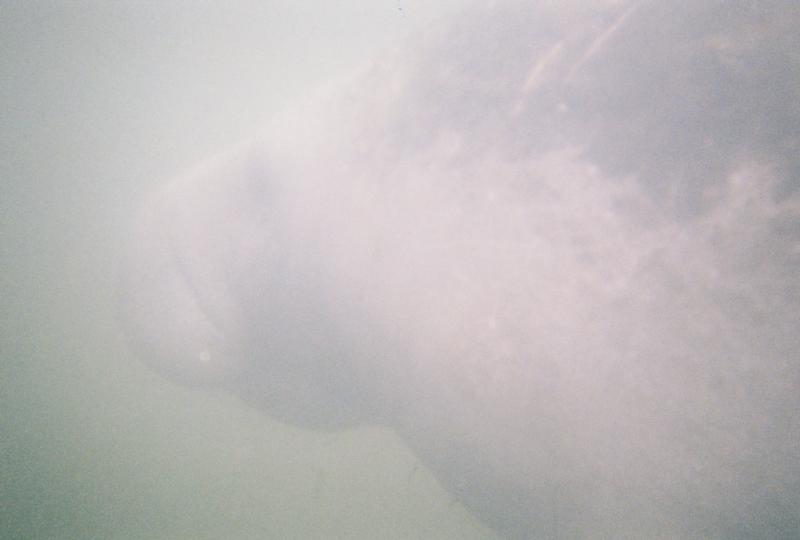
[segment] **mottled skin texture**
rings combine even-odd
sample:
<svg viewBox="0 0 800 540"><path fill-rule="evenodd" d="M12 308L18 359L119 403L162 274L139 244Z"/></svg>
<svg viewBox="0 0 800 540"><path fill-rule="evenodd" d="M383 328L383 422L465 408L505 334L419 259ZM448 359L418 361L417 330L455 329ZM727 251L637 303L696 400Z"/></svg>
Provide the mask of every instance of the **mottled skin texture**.
<svg viewBox="0 0 800 540"><path fill-rule="evenodd" d="M413 45L379 62L352 85L286 112L263 138L223 154L167 185L146 204L136 228L121 289L121 320L142 358L178 381L226 388L277 418L309 427L331 429L372 422L395 428L456 498L509 538L595 539L795 539L800 537L800 43L800 8L779 1L610 2L492 3L439 26Z"/></svg>

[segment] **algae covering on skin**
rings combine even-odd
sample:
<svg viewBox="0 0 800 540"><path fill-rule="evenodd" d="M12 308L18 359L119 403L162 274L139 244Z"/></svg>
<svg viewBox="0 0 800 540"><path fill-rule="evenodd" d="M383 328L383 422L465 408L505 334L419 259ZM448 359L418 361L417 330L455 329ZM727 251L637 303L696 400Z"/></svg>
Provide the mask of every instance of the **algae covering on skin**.
<svg viewBox="0 0 800 540"><path fill-rule="evenodd" d="M131 239L120 296L120 319L142 359L178 381L227 389L278 419L321 430L376 422L395 429L458 501L508 538L577 538L787 539L800 537L800 52L800 8L784 2L622 2L491 2L454 17L377 63L353 83L281 114L265 136L223 153L167 185L147 202Z"/></svg>

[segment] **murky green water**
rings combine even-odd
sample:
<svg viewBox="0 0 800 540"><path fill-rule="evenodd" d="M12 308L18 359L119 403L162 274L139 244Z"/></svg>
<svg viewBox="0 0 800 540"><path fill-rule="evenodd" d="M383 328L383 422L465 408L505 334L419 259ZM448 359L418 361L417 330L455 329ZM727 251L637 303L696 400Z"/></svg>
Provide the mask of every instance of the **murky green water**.
<svg viewBox="0 0 800 540"><path fill-rule="evenodd" d="M112 299L122 237L139 200L159 183L199 159L249 135L298 94L344 72L458 2L353 1L321 8L312 2L204 2L127 3L0 2L0 494L0 539L21 539L492 538L490 534L446 494L392 433L375 430L323 435L280 425L226 395L211 395L178 388L148 371L128 352L115 324Z"/></svg>

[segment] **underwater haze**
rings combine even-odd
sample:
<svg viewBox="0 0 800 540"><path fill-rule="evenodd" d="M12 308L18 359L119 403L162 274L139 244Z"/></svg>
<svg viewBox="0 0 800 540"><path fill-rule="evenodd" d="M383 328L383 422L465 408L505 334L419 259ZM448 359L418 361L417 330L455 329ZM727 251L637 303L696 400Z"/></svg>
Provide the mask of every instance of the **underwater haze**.
<svg viewBox="0 0 800 540"><path fill-rule="evenodd" d="M496 536L452 499L396 436L386 429L365 428L337 433L316 433L280 424L225 393L207 393L178 386L150 371L128 348L116 322L113 303L123 239L146 194L202 158L251 135L294 101L344 76L457 7L458 1L351 0L333 3L289 0L272 2L241 1L91 2L0 1L0 371L0 538L11 540L68 539L153 540L303 538L395 538L490 539Z"/></svg>
<svg viewBox="0 0 800 540"><path fill-rule="evenodd" d="M0 3L2 334L0 338L0 538L253 538L504 538L508 540L797 540L800 536L800 79L800 6L780 0L479 0L465 10L460 0L430 5L392 1L324 5L320 2Z"/></svg>

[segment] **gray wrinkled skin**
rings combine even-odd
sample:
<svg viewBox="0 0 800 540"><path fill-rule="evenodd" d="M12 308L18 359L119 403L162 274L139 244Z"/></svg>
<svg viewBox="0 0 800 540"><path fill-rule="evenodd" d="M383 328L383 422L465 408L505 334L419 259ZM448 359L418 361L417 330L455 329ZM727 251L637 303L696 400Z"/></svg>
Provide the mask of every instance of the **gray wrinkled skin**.
<svg viewBox="0 0 800 540"><path fill-rule="evenodd" d="M591 6L581 2L491 3L455 19L376 65L351 85L286 112L264 137L212 159L153 195L138 221L121 289L120 314L133 344L147 362L180 382L227 388L277 418L313 428L331 429L378 422L396 429L458 500L510 539L800 539L800 9L789 2L714 1L639 2L604 0Z"/></svg>

